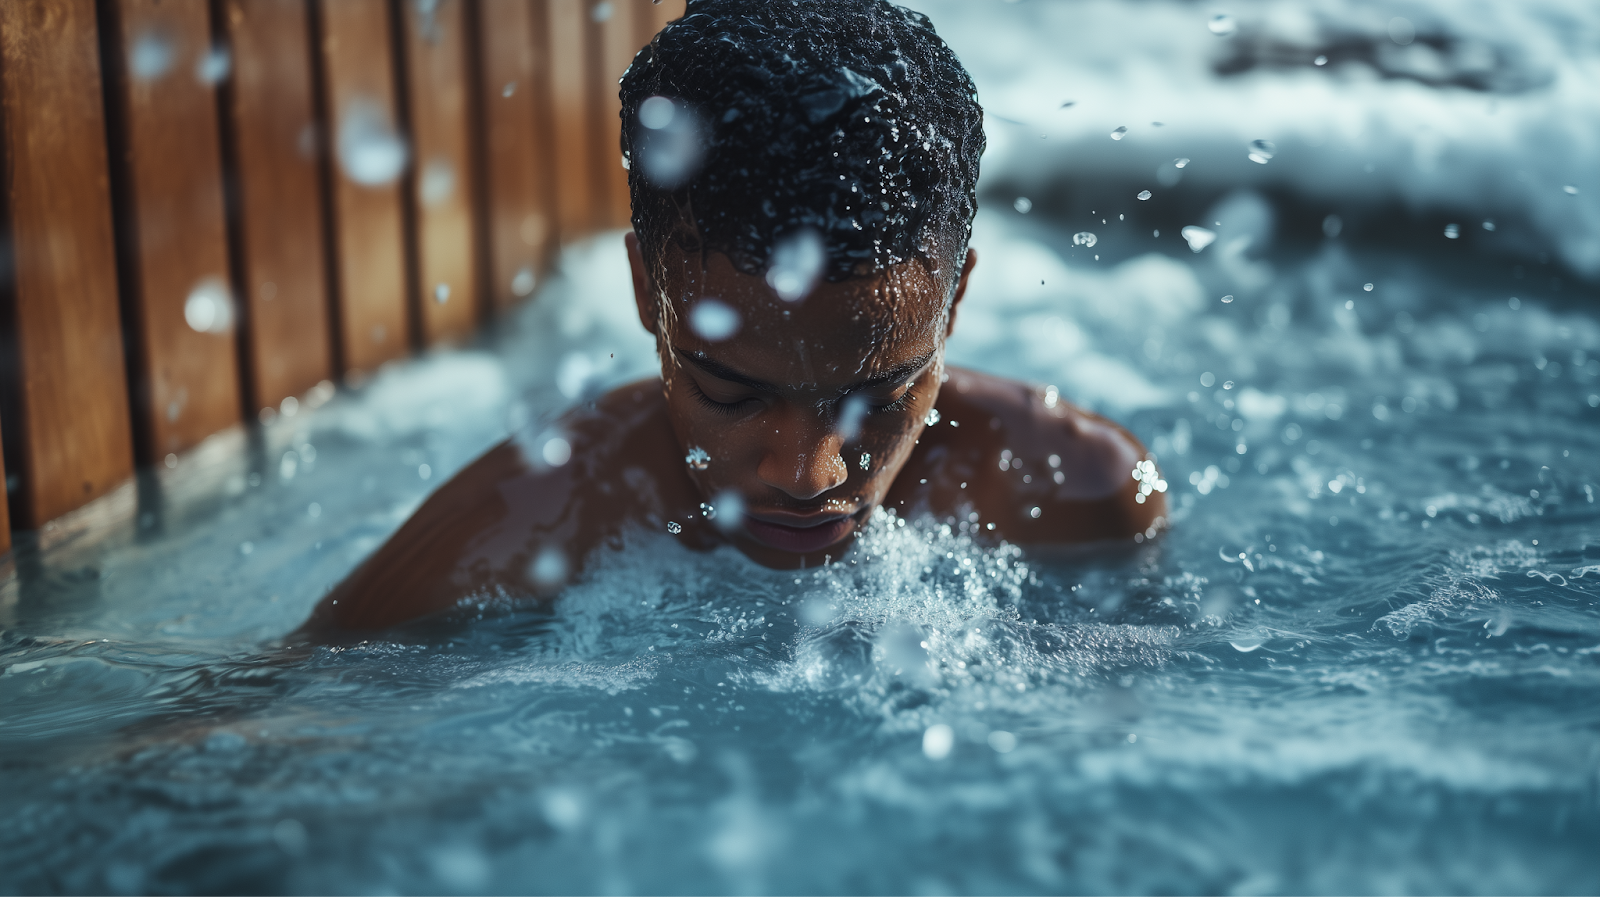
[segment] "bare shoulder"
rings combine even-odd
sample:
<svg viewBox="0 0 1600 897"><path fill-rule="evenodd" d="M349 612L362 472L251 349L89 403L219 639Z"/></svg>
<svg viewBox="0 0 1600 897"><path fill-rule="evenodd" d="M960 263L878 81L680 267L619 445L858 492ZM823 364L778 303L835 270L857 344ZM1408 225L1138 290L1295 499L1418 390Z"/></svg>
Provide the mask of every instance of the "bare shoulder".
<svg viewBox="0 0 1600 897"><path fill-rule="evenodd" d="M1165 502L1154 471L1144 474L1152 487L1144 490L1134 473L1147 454L1143 445L1126 429L1104 417L1072 405L1051 390L965 369L951 368L937 403L940 421L927 428L915 453L891 492L891 501L912 508L921 503L938 515L976 513L1009 540L1027 542L1070 542L1152 535L1165 523Z"/></svg>
<svg viewBox="0 0 1600 897"><path fill-rule="evenodd" d="M458 606L464 600L502 594L515 596L552 595L577 572L587 553L632 523L683 515L683 505L693 509L692 486L662 446L673 441L658 381L642 381L614 390L595 402L572 410L553 424L532 428L497 445L446 482L375 552L317 606L304 631L379 629Z"/></svg>

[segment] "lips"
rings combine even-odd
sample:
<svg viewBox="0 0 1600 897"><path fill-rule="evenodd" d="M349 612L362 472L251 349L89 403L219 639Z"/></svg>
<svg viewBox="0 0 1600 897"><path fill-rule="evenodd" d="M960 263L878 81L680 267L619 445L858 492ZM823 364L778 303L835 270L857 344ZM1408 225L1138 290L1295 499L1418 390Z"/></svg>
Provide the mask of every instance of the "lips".
<svg viewBox="0 0 1600 897"><path fill-rule="evenodd" d="M782 513L747 514L743 520L745 532L758 541L769 547L792 553L811 553L831 546L848 536L854 529L854 516L831 514L801 515Z"/></svg>

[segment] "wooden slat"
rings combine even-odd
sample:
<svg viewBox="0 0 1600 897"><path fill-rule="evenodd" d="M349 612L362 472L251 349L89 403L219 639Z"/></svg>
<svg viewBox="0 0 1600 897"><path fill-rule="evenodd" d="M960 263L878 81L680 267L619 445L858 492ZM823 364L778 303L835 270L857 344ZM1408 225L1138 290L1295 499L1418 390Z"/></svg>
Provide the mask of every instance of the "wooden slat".
<svg viewBox="0 0 1600 897"><path fill-rule="evenodd" d="M554 237L552 149L547 105L548 95L547 49L545 31L548 21L545 0L482 0L480 15L481 79L488 234L490 254L488 297L496 311L505 310L530 293L550 253Z"/></svg>
<svg viewBox="0 0 1600 897"><path fill-rule="evenodd" d="M435 4L402 3L409 122L415 156L412 179L419 323L425 346L468 337L478 320L479 292L475 268L476 218L474 185L477 174L470 143L469 88L462 0L440 0Z"/></svg>
<svg viewBox="0 0 1600 897"><path fill-rule="evenodd" d="M627 227L631 219L626 169L621 165L619 80L642 44L638 41L639 21L647 14L643 7L652 5L646 0L602 0L593 8L603 14L591 17L599 31L599 73L592 83L592 106L597 112L597 141L595 154L602 225L606 227Z"/></svg>
<svg viewBox="0 0 1600 897"><path fill-rule="evenodd" d="M547 0L550 106L557 220L558 237L563 245L585 236L598 224L601 197L596 197L596 154L590 82L591 72L590 10L591 0Z"/></svg>
<svg viewBox="0 0 1600 897"><path fill-rule="evenodd" d="M33 528L112 489L132 474L132 441L117 300L116 261L107 163L97 28L93 0L5 0L0 3L0 92L3 96L3 116L5 237L11 242L13 263L0 294L0 354L5 363L0 389L5 403L13 472L21 477L15 522Z"/></svg>
<svg viewBox="0 0 1600 897"><path fill-rule="evenodd" d="M306 0L224 0L222 17L233 56L233 72L225 87L232 173L237 185L235 277L246 313L245 338L249 411L279 405L285 397L300 395L333 374L319 163L319 150Z"/></svg>
<svg viewBox="0 0 1600 897"><path fill-rule="evenodd" d="M112 131L113 160L121 174L125 304L135 333L136 410L143 425L136 429L148 459L184 450L240 419L240 394L223 197L216 99L212 81L202 77L200 68L212 45L207 0L108 0L113 67L109 81L119 113Z"/></svg>
<svg viewBox="0 0 1600 897"><path fill-rule="evenodd" d="M323 127L332 146L330 171L333 239L340 365L345 373L370 371L386 360L402 357L409 349L406 301L405 248L401 178L366 184L352 178L383 172L383 147L375 135L397 133L391 26L388 0L319 0L323 102L328 118Z"/></svg>

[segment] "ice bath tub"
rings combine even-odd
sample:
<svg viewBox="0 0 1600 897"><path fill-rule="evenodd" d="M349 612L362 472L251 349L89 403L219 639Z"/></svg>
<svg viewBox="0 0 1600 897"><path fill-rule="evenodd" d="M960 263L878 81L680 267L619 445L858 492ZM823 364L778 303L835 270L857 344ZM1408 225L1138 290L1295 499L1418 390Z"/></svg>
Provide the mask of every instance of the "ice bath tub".
<svg viewBox="0 0 1600 897"><path fill-rule="evenodd" d="M540 428L562 409L654 368L653 346L637 325L617 233L572 248L540 299L474 349L425 357L248 435L222 438L139 481L138 491L20 545L0 577L0 892L1320 892L1574 893L1600 891L1600 722L1594 697L1600 684L1600 325L1591 278L1599 184L1578 183L1586 140L1530 137L1595 120L1592 60L1573 50L1595 18L1580 5L1532 4L1526 22L1417 4L1419 26L1491 42L1520 87L1463 88L1396 49L1319 67L1222 77L1208 59L1229 26L1186 4L925 4L974 71L995 120L976 244L982 259L950 345L952 362L1037 381L1126 422L1156 453L1172 487L1173 529L1152 543L1029 551L972 538L970 521L877 518L851 555L820 571L767 572L729 551L692 556L666 532L636 532L547 608L467 607L453 620L332 647L279 641L438 484L508 432ZM1284 3L1236 7L1238 35L1298 34ZM1171 198L1170 214L1218 235L1202 250L1139 217ZM1468 130L1407 142L1394 135L1419 120ZM1366 6L1325 4L1325 19L1360 24ZM1160 105L1163 127L1111 117ZM1246 159L1250 139L1278 143L1267 165Z"/></svg>

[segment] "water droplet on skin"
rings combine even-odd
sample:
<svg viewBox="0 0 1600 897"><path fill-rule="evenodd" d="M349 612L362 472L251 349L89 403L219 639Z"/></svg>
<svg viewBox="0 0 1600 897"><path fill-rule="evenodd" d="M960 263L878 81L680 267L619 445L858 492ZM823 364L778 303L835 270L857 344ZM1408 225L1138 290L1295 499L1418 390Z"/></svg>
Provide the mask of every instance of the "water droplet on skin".
<svg viewBox="0 0 1600 897"><path fill-rule="evenodd" d="M1112 131L1110 135L1112 140L1121 140L1126 135L1128 130L1126 126L1120 126Z"/></svg>
<svg viewBox="0 0 1600 897"><path fill-rule="evenodd" d="M680 533L682 530L682 525L675 521L671 521L666 524L666 528L668 532L675 535Z"/></svg>
<svg viewBox="0 0 1600 897"><path fill-rule="evenodd" d="M1151 199L1153 193L1147 189L1146 190L1142 190L1136 195L1138 199L1142 201Z"/></svg>
<svg viewBox="0 0 1600 897"><path fill-rule="evenodd" d="M1027 214L1031 211L1033 205L1030 199L1026 197L1019 197L1014 201L1013 206L1018 213Z"/></svg>
<svg viewBox="0 0 1600 897"><path fill-rule="evenodd" d="M766 280L782 300L789 302L799 301L809 294L822 274L827 258L826 248L821 234L813 228L803 227L779 239L772 249Z"/></svg>
<svg viewBox="0 0 1600 897"><path fill-rule="evenodd" d="M706 470L709 466L710 460L709 454L702 448L696 446L689 449L685 457L685 463L692 469L698 471Z"/></svg>
<svg viewBox="0 0 1600 897"><path fill-rule="evenodd" d="M380 186L394 181L403 172L408 160L408 147L395 131L389 118L378 104L369 100L356 100L349 104L340 123L337 145L337 153L341 168L352 181L365 186Z"/></svg>
<svg viewBox="0 0 1600 897"><path fill-rule="evenodd" d="M690 327L701 338L711 342L717 342L728 339L737 333L740 327L741 319L737 310L723 302L713 298L706 298L698 301L691 310L689 316Z"/></svg>
<svg viewBox="0 0 1600 897"><path fill-rule="evenodd" d="M1252 140L1249 146L1248 158L1252 161L1260 164L1265 164L1274 157L1276 150L1275 144L1265 139Z"/></svg>
<svg viewBox="0 0 1600 897"><path fill-rule="evenodd" d="M859 460L859 467L863 470L869 470L871 467L871 457L870 453L862 453Z"/></svg>
<svg viewBox="0 0 1600 897"><path fill-rule="evenodd" d="M1236 33L1238 26L1236 19L1232 15L1225 13L1216 13L1210 19L1207 26L1211 33L1220 37L1227 37Z"/></svg>
<svg viewBox="0 0 1600 897"><path fill-rule="evenodd" d="M1192 252L1199 253L1214 242L1217 237L1216 233L1203 227L1190 225L1183 228L1180 233L1187 243Z"/></svg>
<svg viewBox="0 0 1600 897"><path fill-rule="evenodd" d="M931 760L943 760L950 754L954 741L953 729L948 724L936 723L926 728L922 741L922 748L926 757Z"/></svg>
<svg viewBox="0 0 1600 897"><path fill-rule="evenodd" d="M930 427L938 424L941 419L941 413L935 408L929 410L924 419L924 425Z"/></svg>
<svg viewBox="0 0 1600 897"><path fill-rule="evenodd" d="M1077 246L1092 247L1097 244L1098 238L1094 233L1088 232L1080 232L1073 235L1073 243Z"/></svg>
<svg viewBox="0 0 1600 897"><path fill-rule="evenodd" d="M1454 240L1459 238L1460 234L1459 224L1454 223L1449 223L1444 228L1443 235L1448 239Z"/></svg>

